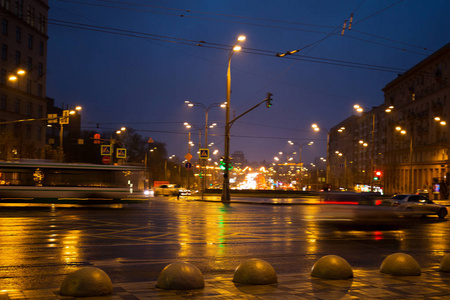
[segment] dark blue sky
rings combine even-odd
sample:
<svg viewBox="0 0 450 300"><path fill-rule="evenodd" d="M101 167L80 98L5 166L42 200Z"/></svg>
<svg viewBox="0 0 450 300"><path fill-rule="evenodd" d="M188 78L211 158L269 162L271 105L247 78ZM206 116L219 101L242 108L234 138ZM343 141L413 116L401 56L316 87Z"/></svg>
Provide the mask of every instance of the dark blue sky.
<svg viewBox="0 0 450 300"><path fill-rule="evenodd" d="M229 50L222 50L232 45L241 33L248 38L242 45L245 51L234 54L231 65L232 81L231 109L238 115L265 98L267 91L273 94L273 106L269 109L262 105L235 123L231 132L231 153L242 150L249 161L273 160L279 151L294 151L287 143L288 139L302 144L314 139L315 145L303 149L303 162L309 163L317 156L326 156L326 134L313 133L310 126L314 121L326 130L351 115L355 103L368 107L381 105L384 100L381 89L401 72L410 68L450 41L450 1L444 0L344 0L286 1L247 0L157 1L144 0L110 1L89 0L71 1L50 0L48 58L48 81L47 96L54 98L57 104L83 105L82 126L86 129L95 129L96 123L100 123L100 132L125 126L133 128L142 135L167 144L168 152L183 157L187 152L187 131L183 125L184 121L204 127L204 111L199 108L189 108L184 103L185 99L206 104L226 101L226 73ZM224 111L214 107L209 114L210 122L218 122L218 127L209 131L208 141L213 142L223 156ZM340 35L344 20L348 20L354 12L352 30ZM303 49L294 55L280 58L273 55L297 49ZM193 41L206 41L205 47L192 46ZM198 144L198 131L194 129L192 140ZM342 65L330 64L330 60L339 60ZM349 67L349 62L358 64L358 68ZM385 72L385 67L399 69Z"/></svg>

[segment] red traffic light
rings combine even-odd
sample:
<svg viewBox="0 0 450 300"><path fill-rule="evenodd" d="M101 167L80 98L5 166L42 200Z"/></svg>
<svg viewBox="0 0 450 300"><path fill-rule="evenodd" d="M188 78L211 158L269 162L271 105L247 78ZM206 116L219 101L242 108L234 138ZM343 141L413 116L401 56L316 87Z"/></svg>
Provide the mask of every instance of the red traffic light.
<svg viewBox="0 0 450 300"><path fill-rule="evenodd" d="M380 171L375 171L375 175L377 176L381 176L382 174L382 172Z"/></svg>

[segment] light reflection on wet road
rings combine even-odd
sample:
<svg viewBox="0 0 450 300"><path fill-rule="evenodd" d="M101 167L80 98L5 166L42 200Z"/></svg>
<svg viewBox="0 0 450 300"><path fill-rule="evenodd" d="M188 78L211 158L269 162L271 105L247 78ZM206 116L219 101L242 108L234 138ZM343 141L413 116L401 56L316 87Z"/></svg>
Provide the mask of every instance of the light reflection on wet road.
<svg viewBox="0 0 450 300"><path fill-rule="evenodd" d="M113 282L144 281L155 280L163 267L175 260L184 260L197 265L204 275L231 274L241 261L251 258L262 258L271 263L279 274L286 273L308 272L316 260L324 255L333 254L342 256L356 269L377 269L387 255L397 252L405 252L415 257L421 266L426 267L437 265L444 254L450 251L449 234L449 222L430 217L423 219L419 218L357 223L346 220L322 221L322 208L318 205L258 205L238 204L224 205L220 203L188 201L171 198L154 198L148 203L130 205L126 207L94 206L0 206L0 289L33 289L59 286L66 274L83 266L92 265L100 268L109 274Z"/></svg>

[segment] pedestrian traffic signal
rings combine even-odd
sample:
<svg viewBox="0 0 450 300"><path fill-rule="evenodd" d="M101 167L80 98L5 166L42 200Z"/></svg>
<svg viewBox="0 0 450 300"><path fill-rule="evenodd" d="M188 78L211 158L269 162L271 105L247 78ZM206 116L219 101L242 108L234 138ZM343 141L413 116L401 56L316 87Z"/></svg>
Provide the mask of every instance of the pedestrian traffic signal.
<svg viewBox="0 0 450 300"><path fill-rule="evenodd" d="M269 92L267 94L267 98L265 99L266 101L266 107L269 108L272 106L272 101L273 99L271 98L273 94Z"/></svg>

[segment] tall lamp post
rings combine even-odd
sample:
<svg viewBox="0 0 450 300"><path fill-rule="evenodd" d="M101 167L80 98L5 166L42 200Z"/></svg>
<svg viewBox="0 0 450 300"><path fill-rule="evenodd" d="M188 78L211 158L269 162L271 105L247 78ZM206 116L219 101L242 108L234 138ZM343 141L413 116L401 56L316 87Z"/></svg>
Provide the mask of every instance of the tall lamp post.
<svg viewBox="0 0 450 300"><path fill-rule="evenodd" d="M372 112L372 123L371 140L372 138L371 147L371 169L370 173L371 183L371 192L374 192L374 166L375 146L375 138L374 134L375 130L375 112ZM356 104L355 103L354 108L355 110L360 113L363 113L364 110L360 105Z"/></svg>
<svg viewBox="0 0 450 300"><path fill-rule="evenodd" d="M186 100L185 103L190 107L199 107L203 109L205 113L205 125L204 129L205 133L204 142L204 147L206 148L208 144L207 140L208 138L208 127L214 126L215 123L209 126L208 125L208 114L210 109L214 107L220 107L224 108L228 105L225 103L213 103L208 106L206 106L202 103L189 101L190 100Z"/></svg>
<svg viewBox="0 0 450 300"><path fill-rule="evenodd" d="M230 104L231 82L231 74L230 70L232 54L236 51L240 51L241 47L237 44L247 38L244 36L239 36L236 42L233 46L229 53L227 73L226 98L226 121L225 128L224 159L225 165L223 185L221 201L225 203L230 202L230 195L229 172L230 159L229 155L230 145L229 146L230 140Z"/></svg>
<svg viewBox="0 0 450 300"><path fill-rule="evenodd" d="M306 145L308 145L309 146L314 144L314 142L312 141L305 143L299 144L295 144L297 143L290 140L287 143L292 146L295 145L297 145L299 148L299 164L303 163L302 162L302 147Z"/></svg>
<svg viewBox="0 0 450 300"><path fill-rule="evenodd" d="M412 163L413 145L413 137L411 133L410 134L410 139L409 164L409 192L412 193ZM396 126L395 130L399 132L401 133L399 134L406 135L407 133L407 131L399 126Z"/></svg>
<svg viewBox="0 0 450 300"><path fill-rule="evenodd" d="M208 148L208 127L212 128L216 126L218 124L214 123L209 126L208 125L208 118L209 110L214 107L220 107L224 108L226 107L226 103L213 103L208 106L206 106L202 103L186 100L185 103L190 107L199 107L203 109L205 113L204 140L204 148ZM202 179L202 196L203 198L203 194L206 190L206 177L207 173L206 162L202 162L201 164L203 168L204 175Z"/></svg>

